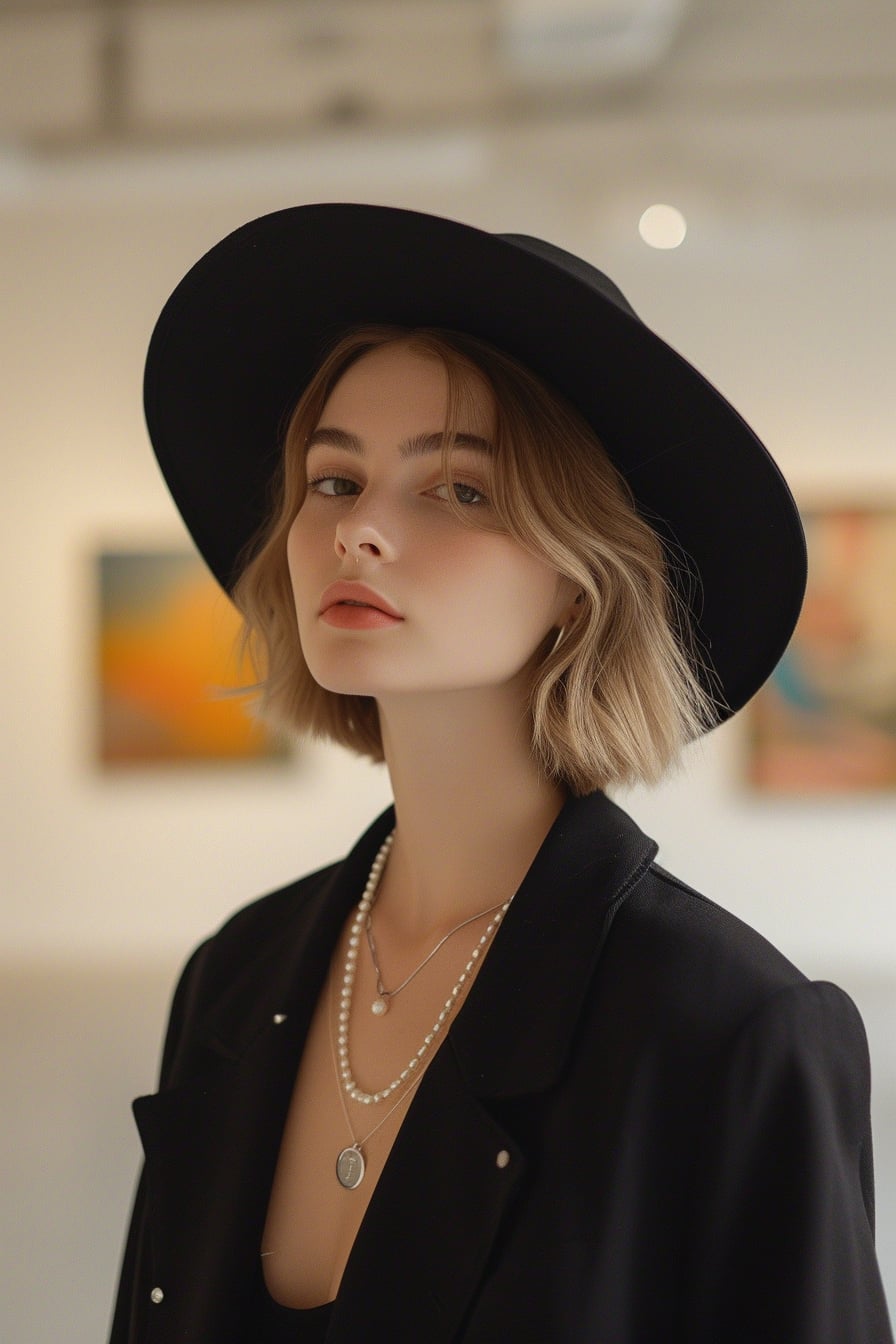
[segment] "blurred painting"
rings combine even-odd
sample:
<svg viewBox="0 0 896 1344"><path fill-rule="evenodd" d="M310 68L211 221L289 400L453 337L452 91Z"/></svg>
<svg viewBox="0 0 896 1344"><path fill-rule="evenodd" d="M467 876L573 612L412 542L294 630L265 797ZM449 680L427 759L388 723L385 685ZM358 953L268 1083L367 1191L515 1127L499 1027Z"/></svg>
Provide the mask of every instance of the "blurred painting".
<svg viewBox="0 0 896 1344"><path fill-rule="evenodd" d="M98 556L99 758L109 767L161 763L257 761L285 756L285 746L250 715L247 698L226 693L252 683L251 669L237 665L238 615L197 556L179 552L104 552Z"/></svg>
<svg viewBox="0 0 896 1344"><path fill-rule="evenodd" d="M896 789L896 507L884 508L837 508L805 514L810 576L805 603L794 638L769 682L754 700L750 713L750 780L758 788L779 793L818 794Z"/></svg>

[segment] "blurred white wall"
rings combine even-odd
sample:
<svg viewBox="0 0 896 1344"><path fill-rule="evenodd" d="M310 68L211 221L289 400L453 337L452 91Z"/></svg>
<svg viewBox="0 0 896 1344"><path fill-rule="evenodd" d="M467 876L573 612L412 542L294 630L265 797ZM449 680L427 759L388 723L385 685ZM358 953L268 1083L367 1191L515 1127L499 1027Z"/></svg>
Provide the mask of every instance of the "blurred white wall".
<svg viewBox="0 0 896 1344"><path fill-rule="evenodd" d="M149 452L139 403L143 355L152 324L170 289L204 249L248 217L305 200L357 199L422 208L492 228L540 234L587 256L616 279L642 316L716 381L768 443L801 498L896 498L894 338L896 303L896 99L878 97L871 106L764 106L761 99L719 118L684 99L673 117L624 100L596 114L573 110L551 119L308 133L292 144L111 150L52 156L0 155L0 264L2 268L0 446L5 475L0 596L8 640L0 714L5 757L0 832L7 1142L1 1219L11 1281L0 1289L0 1330L13 1344L86 1343L103 1337L138 1150L128 1109L132 1095L151 1088L168 989L189 948L242 902L340 854L389 797L383 772L318 746L275 768L101 772L93 762L92 553L103 542L165 542L183 535ZM688 769L661 789L622 800L661 845L661 861L762 931L811 976L838 980L856 999L868 1022L875 1073L881 1263L896 1295L896 929L893 795L822 801L761 799L740 784L744 729L737 720L692 751ZM676 252L653 252L637 237L638 214L654 200L670 200L688 216L689 236Z"/></svg>

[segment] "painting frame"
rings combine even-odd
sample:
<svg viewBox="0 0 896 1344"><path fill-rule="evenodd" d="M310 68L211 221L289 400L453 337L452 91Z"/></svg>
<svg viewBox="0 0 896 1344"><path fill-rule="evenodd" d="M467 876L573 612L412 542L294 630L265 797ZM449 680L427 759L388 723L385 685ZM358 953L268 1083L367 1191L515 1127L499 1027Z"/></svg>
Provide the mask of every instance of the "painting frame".
<svg viewBox="0 0 896 1344"><path fill-rule="evenodd" d="M896 496L885 490L877 500L845 493L804 502L801 506L809 556L809 577L805 601L794 635L775 671L748 707L747 784L759 794L782 797L836 797L886 794L896 788Z"/></svg>

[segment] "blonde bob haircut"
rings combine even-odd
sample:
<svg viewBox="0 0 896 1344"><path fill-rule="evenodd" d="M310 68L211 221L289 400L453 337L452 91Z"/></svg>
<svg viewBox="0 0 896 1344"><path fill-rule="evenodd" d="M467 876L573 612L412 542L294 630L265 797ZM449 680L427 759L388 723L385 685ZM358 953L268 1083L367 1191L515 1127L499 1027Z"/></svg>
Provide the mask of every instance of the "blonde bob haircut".
<svg viewBox="0 0 896 1344"><path fill-rule="evenodd" d="M274 506L268 522L252 546L233 596L243 617L243 645L256 671L261 715L284 729L336 741L375 761L384 760L377 705L372 697L331 693L313 680L302 654L287 563L287 534L306 494L305 447L332 389L349 366L372 350L395 342L444 364L449 388L443 455L445 480L451 482L451 436L462 430L467 391L476 379L490 391L495 406L491 498L493 524L579 586L578 619L548 636L536 657L529 700L533 756L544 774L578 796L615 784L655 782L676 762L684 745L714 723L713 702L699 683L687 615L668 578L665 553L659 538L635 509L628 486L581 415L526 368L476 337L434 328L364 326L342 337L319 366L288 420ZM483 526L464 512L449 491L448 503L469 526Z"/></svg>

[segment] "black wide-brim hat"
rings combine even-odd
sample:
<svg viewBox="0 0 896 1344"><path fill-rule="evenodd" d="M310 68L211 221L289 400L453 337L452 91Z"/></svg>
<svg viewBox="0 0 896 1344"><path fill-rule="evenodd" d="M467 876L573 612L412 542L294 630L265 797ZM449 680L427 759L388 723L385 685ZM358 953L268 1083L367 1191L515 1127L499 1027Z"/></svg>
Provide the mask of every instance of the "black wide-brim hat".
<svg viewBox="0 0 896 1344"><path fill-rule="evenodd" d="M744 704L772 672L795 627L806 582L805 542L796 506L774 461L742 418L705 378L640 320L614 284L596 268L546 242L518 235L494 235L456 222L406 210L354 204L316 204L282 210L248 223L215 246L187 273L166 304L152 336L145 372L145 409L151 441L175 502L203 557L228 592L239 577L239 560L271 508L271 485L280 459L282 426L329 346L351 326L372 323L443 327L473 334L516 358L572 403L592 426L633 493L637 507L667 546L672 580L689 610L700 655L710 668L697 671L726 718Z"/></svg>

